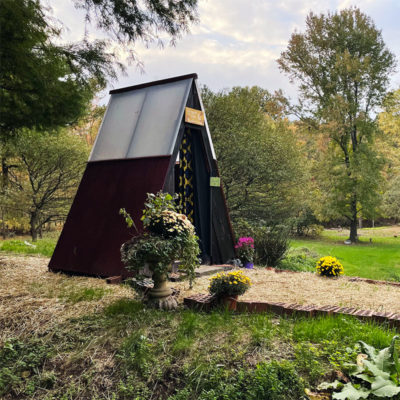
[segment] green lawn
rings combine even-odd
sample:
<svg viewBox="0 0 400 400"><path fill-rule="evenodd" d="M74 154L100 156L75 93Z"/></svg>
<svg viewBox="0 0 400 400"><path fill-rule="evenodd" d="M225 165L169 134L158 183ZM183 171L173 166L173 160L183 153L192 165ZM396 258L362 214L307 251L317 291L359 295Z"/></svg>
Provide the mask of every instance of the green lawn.
<svg viewBox="0 0 400 400"><path fill-rule="evenodd" d="M320 238L316 239L300 239L292 240L291 245L294 249L306 248L316 253L320 256L335 256L343 264L346 275L357 276L374 279L380 279L387 280L391 279L400 280L400 227L385 227L381 228L370 228L360 230L360 243L355 245L345 245L344 241L348 236L348 231L329 230L325 230Z"/></svg>
<svg viewBox="0 0 400 400"><path fill-rule="evenodd" d="M53 253L58 239L59 234L58 230L53 232L47 232L44 234L42 239L39 239L33 243L30 236L20 236L10 239L4 240L0 239L0 251L9 253L26 254L34 254L46 256L51 257Z"/></svg>

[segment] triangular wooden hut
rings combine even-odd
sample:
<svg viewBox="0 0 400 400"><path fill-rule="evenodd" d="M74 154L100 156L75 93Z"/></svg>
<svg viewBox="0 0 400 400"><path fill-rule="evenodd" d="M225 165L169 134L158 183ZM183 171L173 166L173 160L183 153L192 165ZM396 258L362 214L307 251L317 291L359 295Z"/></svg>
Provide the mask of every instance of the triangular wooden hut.
<svg viewBox="0 0 400 400"><path fill-rule="evenodd" d="M104 277L129 275L120 260L120 245L131 237L119 212L122 207L130 213L138 227L142 229L140 219L147 193L155 193L161 190L172 193L180 193L184 213L192 219L199 237L203 262L217 264L224 263L234 257L234 239L220 179L215 155L197 83L197 74L191 74L110 91L111 97L95 143L78 190L49 266L50 270L94 275Z"/></svg>

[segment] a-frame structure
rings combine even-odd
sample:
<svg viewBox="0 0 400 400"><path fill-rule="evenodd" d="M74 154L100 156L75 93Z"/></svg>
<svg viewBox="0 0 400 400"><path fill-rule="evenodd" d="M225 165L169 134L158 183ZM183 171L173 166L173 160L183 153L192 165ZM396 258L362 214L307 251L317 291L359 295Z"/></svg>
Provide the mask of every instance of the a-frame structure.
<svg viewBox="0 0 400 400"><path fill-rule="evenodd" d="M197 74L191 74L110 91L111 97L84 174L69 214L49 265L49 270L86 274L104 277L120 275L124 277L128 274L120 260L120 246L131 237L119 212L119 208L125 208L132 216L138 229L143 229L140 220L147 193L155 193L161 190L172 193L179 193L184 213L192 219L199 237L203 262L217 264L223 263L234 257L234 238L219 175L216 159L197 83Z"/></svg>

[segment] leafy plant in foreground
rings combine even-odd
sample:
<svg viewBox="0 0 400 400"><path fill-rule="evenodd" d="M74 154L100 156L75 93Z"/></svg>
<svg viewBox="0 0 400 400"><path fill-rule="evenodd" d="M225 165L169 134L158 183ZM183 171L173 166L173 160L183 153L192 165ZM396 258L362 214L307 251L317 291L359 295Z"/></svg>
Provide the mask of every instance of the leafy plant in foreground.
<svg viewBox="0 0 400 400"><path fill-rule="evenodd" d="M363 399L381 398L390 399L400 399L400 364L398 354L396 347L396 340L400 339L400 336L394 336L389 347L379 351L362 341L359 342L362 353L357 358L357 364L348 364L349 374L351 381L344 384L336 380L332 383L324 383L319 386L320 389L340 389L340 392L333 393L332 399L354 400Z"/></svg>

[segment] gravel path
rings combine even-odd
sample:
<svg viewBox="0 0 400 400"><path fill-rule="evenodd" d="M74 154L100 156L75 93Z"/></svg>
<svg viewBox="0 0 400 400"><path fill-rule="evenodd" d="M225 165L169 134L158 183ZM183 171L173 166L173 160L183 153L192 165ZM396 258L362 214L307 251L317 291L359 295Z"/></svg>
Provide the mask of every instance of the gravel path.
<svg viewBox="0 0 400 400"><path fill-rule="evenodd" d="M257 268L253 270L243 270L246 275L250 277L253 285L241 298L246 300L293 303L305 305L312 304L321 306L332 305L384 312L400 312L400 287L388 285L379 285L362 282L350 282L351 277L342 276L336 279L321 277L315 274L306 272L292 273L283 272L279 274L262 268ZM196 279L193 289L189 290L187 282L171 283L173 287L180 289L181 298L197 293L208 293L209 276Z"/></svg>

